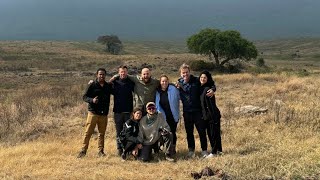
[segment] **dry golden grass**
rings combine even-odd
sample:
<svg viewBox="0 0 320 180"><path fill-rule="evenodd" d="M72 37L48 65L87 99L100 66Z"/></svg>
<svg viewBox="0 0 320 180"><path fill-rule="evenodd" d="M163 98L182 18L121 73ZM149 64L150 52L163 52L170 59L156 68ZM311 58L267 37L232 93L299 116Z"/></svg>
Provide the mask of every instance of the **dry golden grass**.
<svg viewBox="0 0 320 180"><path fill-rule="evenodd" d="M142 163L132 160L122 162L120 158L116 156L115 139L115 130L111 114L107 131L106 148L107 158L97 158L96 135L92 138L87 157L78 160L76 156L80 148L83 132L85 105L74 98L75 103L68 108L66 113L64 108L55 107L63 96L52 96L48 92L48 97L35 100L37 102L38 114L42 111L46 112L45 116L39 115L34 121L26 123L44 125L46 120L53 120L55 116L60 118L56 123L57 127L47 128L40 132L40 137L13 145L3 144L0 150L0 156L1 170L0 177L6 179L41 179L45 178L56 179L128 179L137 178L160 179L190 179L191 171L199 171L206 166L222 169L226 177L237 179L290 178L288 179L303 178L314 176L319 178L320 164L320 144L319 123L320 117L318 111L320 107L319 100L319 79L315 77L309 77L301 78L292 76L269 74L259 75L239 74L235 75L216 75L215 79L218 87L217 95L217 102L223 114L222 124L224 155L207 160L199 158L188 160L184 160L187 150L183 124L179 124L178 133L178 154L176 163L171 163L164 161L153 161L149 163ZM254 115L236 115L230 107L247 104L258 105L266 105L269 109L268 114ZM279 112L283 114L278 123L274 121L275 108L271 105L276 98L284 102ZM293 116L288 119L287 114L290 109L295 109ZM314 117L310 118L305 117L300 114L314 113ZM12 114L16 113L16 108L6 110ZM197 135L196 137L198 154L200 150ZM81 94L82 90L78 89L74 93ZM43 89L48 91L48 87L44 86ZM68 102L64 98L63 102Z"/></svg>
<svg viewBox="0 0 320 180"><path fill-rule="evenodd" d="M197 158L190 160L183 159L187 152L186 138L182 119L178 127L177 162L173 163L155 160L150 163L142 163L132 160L122 162L120 158L116 156L115 137L115 130L111 111L109 117L109 122L107 130L106 149L107 156L103 158L97 158L97 145L96 134L92 138L87 157L78 160L76 156L80 149L83 136L86 113L86 105L81 98L87 81L94 77L84 72L93 72L100 66L105 67L112 73L119 62L135 66L147 63L152 65L154 77L158 77L162 73L168 74L172 83L177 79L179 66L182 62L203 59L203 57L189 54L130 54L118 56L107 55L102 53L99 45L87 43L69 42L38 42L28 41L6 42L0 41L0 74L1 81L0 88L0 179L135 179L139 178L156 179L191 179L190 173L194 171L200 172L206 165L224 171L224 179L320 179L320 80L317 73L304 77L300 77L290 73L252 74L246 73L226 75L214 75L217 87L216 97L218 105L222 113L222 140L224 155L210 159ZM253 105L269 108L266 114L238 114L233 111L236 106ZM7 71L1 68L16 65L14 69L19 70L21 64L35 63L33 67L28 66L32 75L24 75L25 71ZM66 69L59 69L57 63L49 61L58 57L62 59L60 64ZM200 149L198 136L196 134L196 150L199 157Z"/></svg>

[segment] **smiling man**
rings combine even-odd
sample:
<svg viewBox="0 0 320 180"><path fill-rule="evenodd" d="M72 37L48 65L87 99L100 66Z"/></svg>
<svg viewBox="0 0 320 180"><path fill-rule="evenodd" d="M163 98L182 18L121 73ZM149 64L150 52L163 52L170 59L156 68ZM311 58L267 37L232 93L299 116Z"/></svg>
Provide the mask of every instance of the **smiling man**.
<svg viewBox="0 0 320 180"><path fill-rule="evenodd" d="M104 149L104 141L105 133L107 125L108 117L109 106L110 102L111 86L105 81L106 71L104 68L99 68L96 73L96 79L93 83L89 84L84 95L83 96L83 100L88 103L88 114L85 129L85 135L82 148L79 154L78 153L78 158L82 158L86 155L89 144L90 138L93 133L96 126L98 126L98 133L99 131L98 140L98 150L99 148L98 156L100 157L105 156Z"/></svg>
<svg viewBox="0 0 320 180"><path fill-rule="evenodd" d="M149 102L154 102L157 88L159 86L160 82L159 80L152 78L150 69L146 68L143 68L140 75L128 75L128 78L135 83L134 90L134 107L138 107L142 109L144 115L146 114L146 110L145 105ZM117 78L120 76L116 75L109 80L112 82Z"/></svg>
<svg viewBox="0 0 320 180"><path fill-rule="evenodd" d="M178 80L177 86L178 86L180 92L180 96L183 106L183 113L186 135L187 133L187 141L189 152L187 155L188 158L192 158L195 157L195 146L194 129L194 125L198 132L202 151L201 154L204 157L208 155L207 149L206 126L205 122L202 118L202 113L200 97L200 89L201 85L198 77L193 76L190 72L190 67L186 64L182 64L180 68L180 76L181 76ZM215 86L209 89L207 95L210 96L214 95Z"/></svg>

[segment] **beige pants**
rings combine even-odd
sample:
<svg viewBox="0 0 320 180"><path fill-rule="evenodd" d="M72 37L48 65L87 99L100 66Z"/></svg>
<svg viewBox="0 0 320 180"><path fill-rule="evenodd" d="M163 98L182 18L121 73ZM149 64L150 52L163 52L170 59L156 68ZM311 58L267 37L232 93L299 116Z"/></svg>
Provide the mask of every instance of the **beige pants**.
<svg viewBox="0 0 320 180"><path fill-rule="evenodd" d="M88 149L89 143L91 136L93 133L96 126L97 124L99 133L98 138L98 145L99 151L103 150L104 148L104 141L105 133L107 126L108 119L107 115L98 115L91 113L93 112L88 112L88 113L85 130L85 136L83 142L82 150L86 151Z"/></svg>

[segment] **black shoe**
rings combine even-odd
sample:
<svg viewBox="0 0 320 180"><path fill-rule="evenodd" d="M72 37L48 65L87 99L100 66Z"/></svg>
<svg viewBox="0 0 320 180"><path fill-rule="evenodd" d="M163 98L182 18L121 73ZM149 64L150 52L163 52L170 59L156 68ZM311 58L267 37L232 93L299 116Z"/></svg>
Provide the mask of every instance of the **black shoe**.
<svg viewBox="0 0 320 180"><path fill-rule="evenodd" d="M107 155L103 152L103 151L99 151L98 156L99 157L103 157Z"/></svg>
<svg viewBox="0 0 320 180"><path fill-rule="evenodd" d="M126 160L126 153L123 152L121 155L121 158L124 160Z"/></svg>
<svg viewBox="0 0 320 180"><path fill-rule="evenodd" d="M123 152L123 149L118 149L118 156L122 156Z"/></svg>
<svg viewBox="0 0 320 180"><path fill-rule="evenodd" d="M82 150L82 152L81 150L79 154L78 154L77 158L82 158L86 155L86 151Z"/></svg>

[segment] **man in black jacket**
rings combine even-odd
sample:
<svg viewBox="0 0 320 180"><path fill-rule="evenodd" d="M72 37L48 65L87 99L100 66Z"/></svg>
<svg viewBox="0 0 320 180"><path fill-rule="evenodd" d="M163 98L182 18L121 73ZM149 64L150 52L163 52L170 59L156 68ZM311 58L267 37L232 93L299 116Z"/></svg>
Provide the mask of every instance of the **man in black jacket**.
<svg viewBox="0 0 320 180"><path fill-rule="evenodd" d="M207 149L206 126L205 122L202 118L202 112L200 98L200 89L201 85L198 77L196 77L190 74L190 68L188 64L183 64L180 68L180 73L181 77L178 79L177 86L180 92L180 96L183 106L183 115L184 119L185 129L187 136L188 149L189 151L187 155L188 158L192 158L195 157L195 148L194 129L194 125L197 130L199 135L202 152L201 151L201 156L204 157L208 155ZM214 96L215 87L213 87L207 91L207 96Z"/></svg>
<svg viewBox="0 0 320 180"><path fill-rule="evenodd" d="M111 89L111 85L110 85L105 81L106 71L104 68L99 68L96 73L96 79L93 83L89 84L84 95L83 96L83 100L88 103L88 114L86 123L85 136L83 142L82 150L81 150L77 158L81 158L85 156L88 148L90 138L94 131L96 124L98 127L99 134L98 137L98 145L99 151L98 156L100 157L105 156L104 149L104 138L107 125L108 117L107 117L109 109Z"/></svg>
<svg viewBox="0 0 320 180"><path fill-rule="evenodd" d="M134 82L131 81L128 77L128 71L127 66L121 65L118 70L119 76L113 82L114 107L113 110L114 114L114 118L116 129L116 135L119 139L119 135L123 128L124 123L128 120L130 119L130 113L132 112L133 108L133 98ZM117 140L117 144L118 154L120 157L123 151L120 143Z"/></svg>

